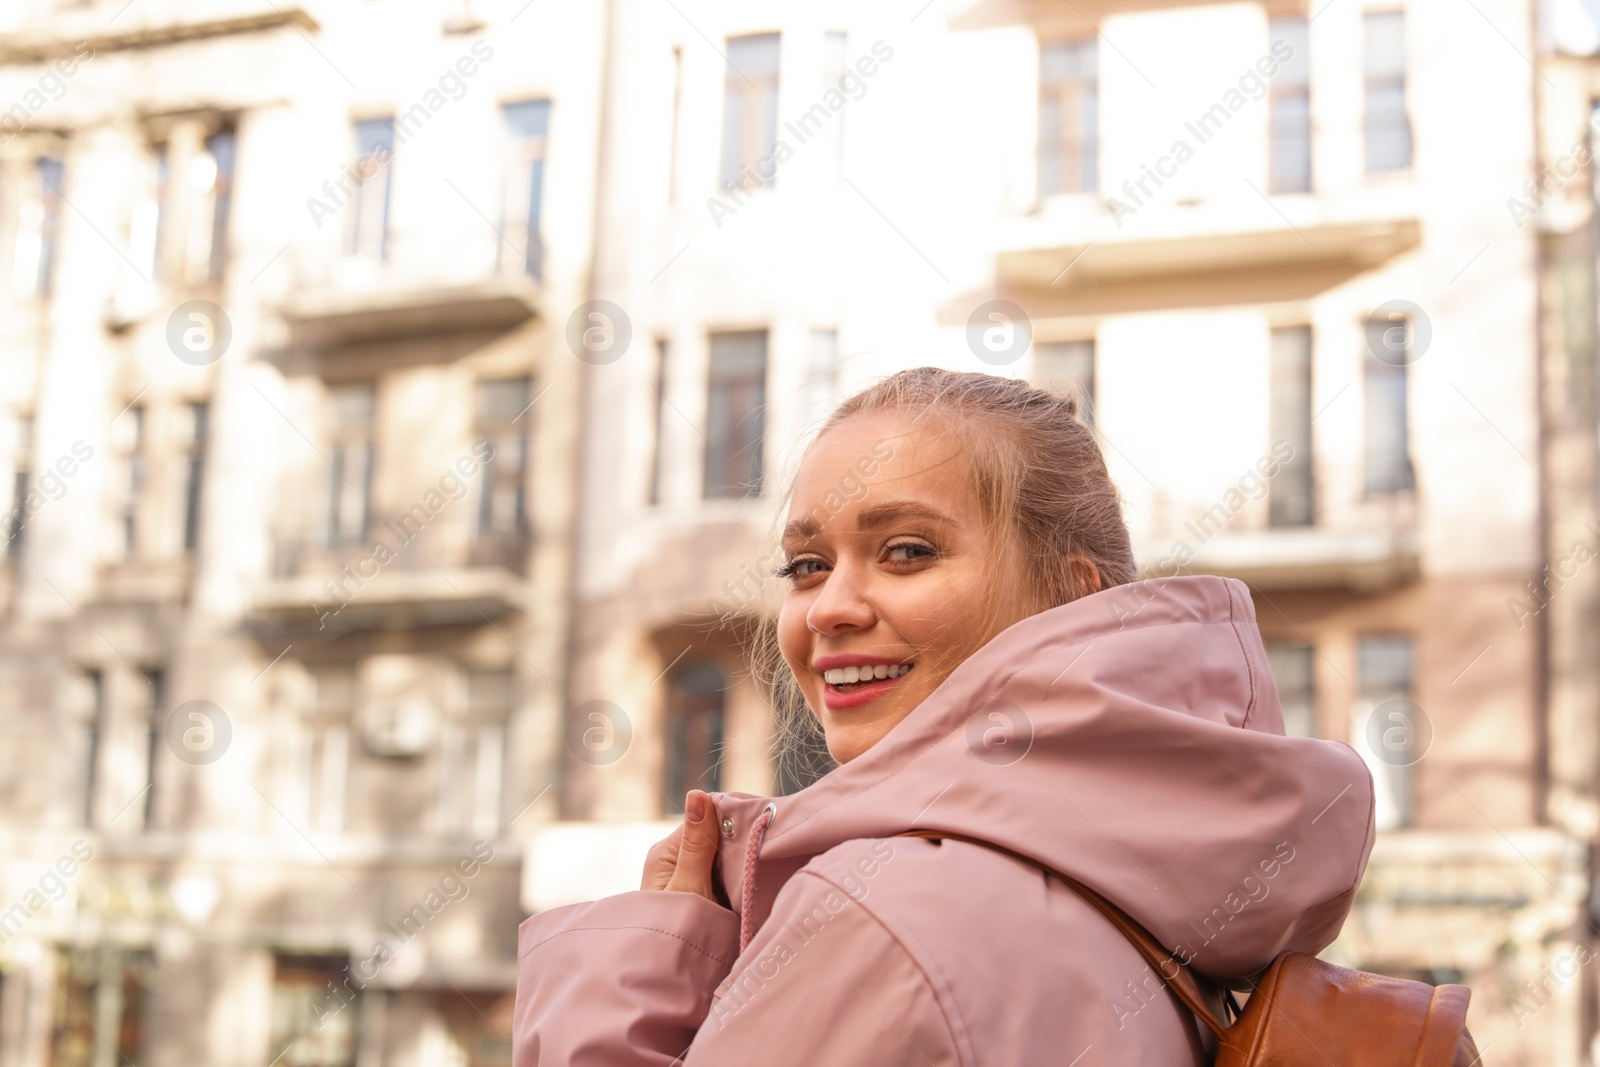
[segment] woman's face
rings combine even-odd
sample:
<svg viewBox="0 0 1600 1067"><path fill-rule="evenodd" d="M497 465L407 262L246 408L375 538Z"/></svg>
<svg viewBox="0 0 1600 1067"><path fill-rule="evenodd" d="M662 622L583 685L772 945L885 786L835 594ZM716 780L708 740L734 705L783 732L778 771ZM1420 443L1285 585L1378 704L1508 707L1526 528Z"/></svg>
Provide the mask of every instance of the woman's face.
<svg viewBox="0 0 1600 1067"><path fill-rule="evenodd" d="M964 659L1024 614L1020 606L1021 575L1002 573L970 482L960 440L934 418L920 420L892 411L856 415L828 431L812 445L799 473L783 539L788 587L778 624L781 651L823 728L831 756L842 765L868 749L927 697ZM998 591L1003 611L995 625L979 633L988 605Z"/></svg>

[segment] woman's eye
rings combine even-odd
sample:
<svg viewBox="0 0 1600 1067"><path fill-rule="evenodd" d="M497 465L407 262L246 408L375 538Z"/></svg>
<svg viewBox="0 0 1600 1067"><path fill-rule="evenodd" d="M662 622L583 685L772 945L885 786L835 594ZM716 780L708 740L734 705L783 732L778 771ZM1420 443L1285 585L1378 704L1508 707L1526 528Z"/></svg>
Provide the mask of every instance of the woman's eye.
<svg viewBox="0 0 1600 1067"><path fill-rule="evenodd" d="M924 545L913 543L903 543L889 546L886 552L892 562L917 562L935 554L933 550ZM908 557L905 553L912 553Z"/></svg>
<svg viewBox="0 0 1600 1067"><path fill-rule="evenodd" d="M777 577L797 580L809 577L818 572L808 568L821 566L823 561L813 558L801 558L788 561L777 573Z"/></svg>

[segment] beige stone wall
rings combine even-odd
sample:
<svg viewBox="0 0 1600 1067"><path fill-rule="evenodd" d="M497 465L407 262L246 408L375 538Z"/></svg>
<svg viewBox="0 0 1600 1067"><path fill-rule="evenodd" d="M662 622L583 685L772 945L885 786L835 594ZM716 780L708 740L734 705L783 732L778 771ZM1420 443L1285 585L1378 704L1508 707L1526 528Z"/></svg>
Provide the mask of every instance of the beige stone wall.
<svg viewBox="0 0 1600 1067"><path fill-rule="evenodd" d="M495 855L406 945L407 958L382 974L361 1013L359 1064L440 1063L453 1049L512 990L523 830L555 813L565 695L580 364L567 346L566 321L589 287L605 8L472 12L463 5L320 5L227 0L136 5L16 3L0 14L0 108L22 100L79 40L93 46L57 93L0 136L0 498L10 509L16 462L31 449L33 477L81 440L91 453L25 527L25 547L0 576L0 913L8 913L75 839L95 850L61 895L0 941L0 1063L20 1067L50 1064L58 998L78 949L100 951L95 967L149 960L139 1018L143 1064L266 1064L284 1050L270 1047L276 967L295 954L357 963L481 840ZM524 374L533 378L525 429L528 535L488 558L473 537L479 486L434 508L428 495L474 442L474 383ZM344 255L348 205L319 216L307 206L350 161L351 121L422 104L422 122L395 151L388 261L378 266ZM553 102L543 193L541 278L511 278L498 269L505 174L499 105L540 96ZM369 537L331 550L316 543L330 483L329 387L361 379L376 383ZM54 151L66 165L52 294L36 299L17 275L13 243L36 156ZM222 278L197 281L183 266L207 219L188 188L206 135L231 122L237 148ZM222 708L233 736L217 763L190 765L164 736L168 713L194 699ZM168 318L194 298L224 309L233 336L225 354L201 365L178 358ZM432 733L411 755L381 755L372 745L378 703L425 702ZM186 416L193 402L210 405L197 548L185 549ZM137 547L121 549L130 404L144 408L145 479L135 499ZM157 142L171 149L159 279L141 257ZM426 528L378 571L350 581L376 539L421 500L431 509ZM477 999L467 1023L452 1014L453 984Z"/></svg>

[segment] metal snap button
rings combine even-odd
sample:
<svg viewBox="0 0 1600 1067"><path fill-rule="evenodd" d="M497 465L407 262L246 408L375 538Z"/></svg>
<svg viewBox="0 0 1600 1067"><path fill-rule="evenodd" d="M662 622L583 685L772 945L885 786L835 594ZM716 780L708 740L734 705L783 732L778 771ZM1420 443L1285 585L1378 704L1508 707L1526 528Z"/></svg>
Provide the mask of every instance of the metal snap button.
<svg viewBox="0 0 1600 1067"><path fill-rule="evenodd" d="M724 837L729 838L733 838L735 831L735 820L730 816L723 819L721 823L721 830Z"/></svg>

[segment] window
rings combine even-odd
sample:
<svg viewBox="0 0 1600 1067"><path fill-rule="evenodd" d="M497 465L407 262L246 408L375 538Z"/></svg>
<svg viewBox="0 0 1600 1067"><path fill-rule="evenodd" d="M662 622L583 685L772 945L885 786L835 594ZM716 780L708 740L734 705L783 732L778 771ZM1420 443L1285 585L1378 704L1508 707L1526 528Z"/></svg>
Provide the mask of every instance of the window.
<svg viewBox="0 0 1600 1067"><path fill-rule="evenodd" d="M180 119L160 131L149 150L148 162L134 207L129 239L129 260L146 278L193 287L215 287L223 281L227 266L235 168L236 136L233 127L194 117Z"/></svg>
<svg viewBox="0 0 1600 1067"><path fill-rule="evenodd" d="M1366 354L1364 364L1364 486L1367 494L1407 490L1414 487L1414 470L1409 454L1408 401L1408 365L1414 329L1408 318L1395 314L1388 320L1368 321Z"/></svg>
<svg viewBox="0 0 1600 1067"><path fill-rule="evenodd" d="M728 68L726 77L721 179L724 189L742 188L747 182L756 186L771 186L775 180L779 60L779 34L771 33L732 38L727 41Z"/></svg>
<svg viewBox="0 0 1600 1067"><path fill-rule="evenodd" d="M818 429L839 403L838 386L838 335L836 330L811 330L808 356L807 375L803 398L805 425L813 430Z"/></svg>
<svg viewBox="0 0 1600 1067"><path fill-rule="evenodd" d="M119 478L121 484L117 502L115 551L123 558L134 557L139 551L139 510L148 474L148 463L146 453L147 425L146 409L141 405L133 405L123 410L112 426L120 471Z"/></svg>
<svg viewBox="0 0 1600 1067"><path fill-rule="evenodd" d="M50 994L52 1019L50 1059L51 1067L89 1067L100 1064L141 1064L149 1062L143 1043L147 988L154 977L154 963L151 952L107 945L92 947L59 947Z"/></svg>
<svg viewBox="0 0 1600 1067"><path fill-rule="evenodd" d="M223 279L227 262L229 224L233 191L235 154L235 132L231 129L224 129L206 138L203 151L192 161L191 192L194 215L190 225L190 242L187 271L188 280L193 284L217 284Z"/></svg>
<svg viewBox="0 0 1600 1067"><path fill-rule="evenodd" d="M164 670L146 667L141 672L146 683L142 695L143 704L136 715L145 725L145 750L142 754L145 770L145 782L142 793L144 828L149 829L155 827L158 760L165 726L164 717L166 698L166 678Z"/></svg>
<svg viewBox="0 0 1600 1067"><path fill-rule="evenodd" d="M392 159L394 140L394 118L390 116L357 121L354 126L356 161L353 168L354 179L358 184L356 196L350 206L350 219L346 252L352 256L379 262L387 260L389 253L389 205L392 181Z"/></svg>
<svg viewBox="0 0 1600 1067"><path fill-rule="evenodd" d="M1366 171L1372 173L1400 170L1411 166L1412 138L1406 103L1406 53L1404 13L1394 11L1365 14L1364 19L1364 132Z"/></svg>
<svg viewBox="0 0 1600 1067"><path fill-rule="evenodd" d="M1600 100L1590 100L1585 145L1592 161L1596 152L1600 150ZM1589 190L1592 202L1600 203L1600 167L1590 167Z"/></svg>
<svg viewBox="0 0 1600 1067"><path fill-rule="evenodd" d="M1268 642L1265 646L1269 665L1278 694L1286 735L1293 737L1318 737L1314 677L1315 652L1310 644Z"/></svg>
<svg viewBox="0 0 1600 1067"><path fill-rule="evenodd" d="M376 390L371 382L335 386L330 391L331 427L332 446L330 458L332 466L328 507L327 544L335 546L361 540L367 531L373 445L373 428Z"/></svg>
<svg viewBox="0 0 1600 1067"><path fill-rule="evenodd" d="M52 291L63 200L64 166L60 159L44 156L35 162L31 181L25 187L19 206L12 273L14 290L21 297L47 297Z"/></svg>
<svg viewBox="0 0 1600 1067"><path fill-rule="evenodd" d="M478 538L519 537L526 531L525 482L527 435L517 422L529 406L530 378L522 377L480 381L477 386L476 409L476 432L478 441L493 446L493 456L483 466L476 531Z"/></svg>
<svg viewBox="0 0 1600 1067"><path fill-rule="evenodd" d="M1269 527L1307 526L1314 524L1315 518L1311 422L1311 364L1312 334L1308 326L1272 330L1270 360L1270 438L1274 452L1281 441L1293 449L1291 458L1283 462L1269 484Z"/></svg>
<svg viewBox="0 0 1600 1067"><path fill-rule="evenodd" d="M677 202L680 127L682 102L683 64L682 49L679 45L673 47L673 91L668 164L668 203Z"/></svg>
<svg viewBox="0 0 1600 1067"><path fill-rule="evenodd" d="M202 493L204 480L206 448L209 428L209 404L203 401L187 404L186 464L183 505L183 549L190 552L197 548L200 528Z"/></svg>
<svg viewBox="0 0 1600 1067"><path fill-rule="evenodd" d="M1039 193L1041 197L1064 193L1085 193L1097 190L1098 152L1098 107L1097 38L1042 44L1040 62L1039 151Z"/></svg>
<svg viewBox="0 0 1600 1067"><path fill-rule="evenodd" d="M680 814L686 794L691 788L711 792L721 790L721 751L724 733L724 700L726 683L722 672L710 664L693 664L679 671L669 682L668 691L665 793L668 814Z"/></svg>
<svg viewBox="0 0 1600 1067"><path fill-rule="evenodd" d="M819 139L820 157L818 174L827 187L836 187L841 183L846 115L841 111L831 120L833 128ZM847 49L847 35L842 32L829 32L824 35L821 92L840 91L842 81L850 71Z"/></svg>
<svg viewBox="0 0 1600 1067"><path fill-rule="evenodd" d="M527 1054L514 1052L509 1036L512 1032L516 998L514 990L505 992L447 988L426 996L422 1010L437 1018L441 1025L423 1032L416 1063L448 1065L452 1067L531 1067Z"/></svg>
<svg viewBox="0 0 1600 1067"><path fill-rule="evenodd" d="M220 283L227 262L227 233L231 207L234 163L234 133L230 128L205 137L203 145L188 161L186 246L183 251L183 278L187 284L196 286Z"/></svg>
<svg viewBox="0 0 1600 1067"><path fill-rule="evenodd" d="M291 754L290 777L297 780L291 792L293 807L312 829L324 832L338 832L346 827L350 732L356 698L354 669L348 663L317 666L312 672L313 694L309 713L302 721L296 743L298 750Z"/></svg>
<svg viewBox="0 0 1600 1067"><path fill-rule="evenodd" d="M1092 428L1095 424L1095 367L1096 347L1094 339L1039 343L1034 346L1032 382L1040 387L1057 394L1070 396L1075 400L1078 418Z"/></svg>
<svg viewBox="0 0 1600 1067"><path fill-rule="evenodd" d="M62 725L65 742L65 797L70 819L86 827L94 827L99 760L104 719L104 689L101 671L87 668L63 678L62 708L64 713Z"/></svg>
<svg viewBox="0 0 1600 1067"><path fill-rule="evenodd" d="M500 832L505 731L512 707L516 678L510 670L471 670L466 676L466 713L462 719L446 719L440 735L440 758L438 827L445 836L469 834L490 840Z"/></svg>
<svg viewBox="0 0 1600 1067"><path fill-rule="evenodd" d="M1270 43L1284 42L1293 53L1271 81L1270 117L1270 191L1275 193L1308 192L1311 188L1310 72L1308 42L1308 20L1303 17L1282 17L1269 20Z"/></svg>
<svg viewBox="0 0 1600 1067"><path fill-rule="evenodd" d="M139 271L152 280L160 280L164 274L161 251L167 220L165 206L170 193L170 148L165 142L151 146L148 167L145 172L145 188L135 205L130 229L129 259Z"/></svg>
<svg viewBox="0 0 1600 1067"><path fill-rule="evenodd" d="M1358 646L1359 701L1351 718L1352 743L1367 761L1375 782L1375 818L1378 829L1398 829L1412 824L1415 812L1413 767L1426 751L1428 740L1426 720L1413 702L1414 644L1408 635L1362 636Z"/></svg>
<svg viewBox="0 0 1600 1067"><path fill-rule="evenodd" d="M503 109L504 126L508 142L508 155L503 215L505 236L516 256L508 261L506 244L502 242L500 249L502 269L507 267L540 277L543 263L543 247L541 233L542 193L550 109L549 100L534 100L506 104Z"/></svg>
<svg viewBox="0 0 1600 1067"><path fill-rule="evenodd" d="M657 338L655 345L655 368L654 383L656 394L653 403L652 449L649 474L648 503L654 505L661 503L662 479L665 451L665 430L667 371L670 355L670 342L664 338Z"/></svg>
<svg viewBox="0 0 1600 1067"><path fill-rule="evenodd" d="M28 515L26 499L31 487L33 436L33 418L21 415L14 422L11 507L5 520L6 557L14 562L20 559L24 545Z"/></svg>
<svg viewBox="0 0 1600 1067"><path fill-rule="evenodd" d="M767 352L767 333L763 330L714 334L710 338L704 491L705 498L757 496L761 491L763 471L765 383Z"/></svg>
<svg viewBox="0 0 1600 1067"><path fill-rule="evenodd" d="M280 1067L354 1067L362 995L359 979L352 980L347 959L343 957L310 957L281 954L276 957L271 1003L271 1034L268 1048Z"/></svg>

